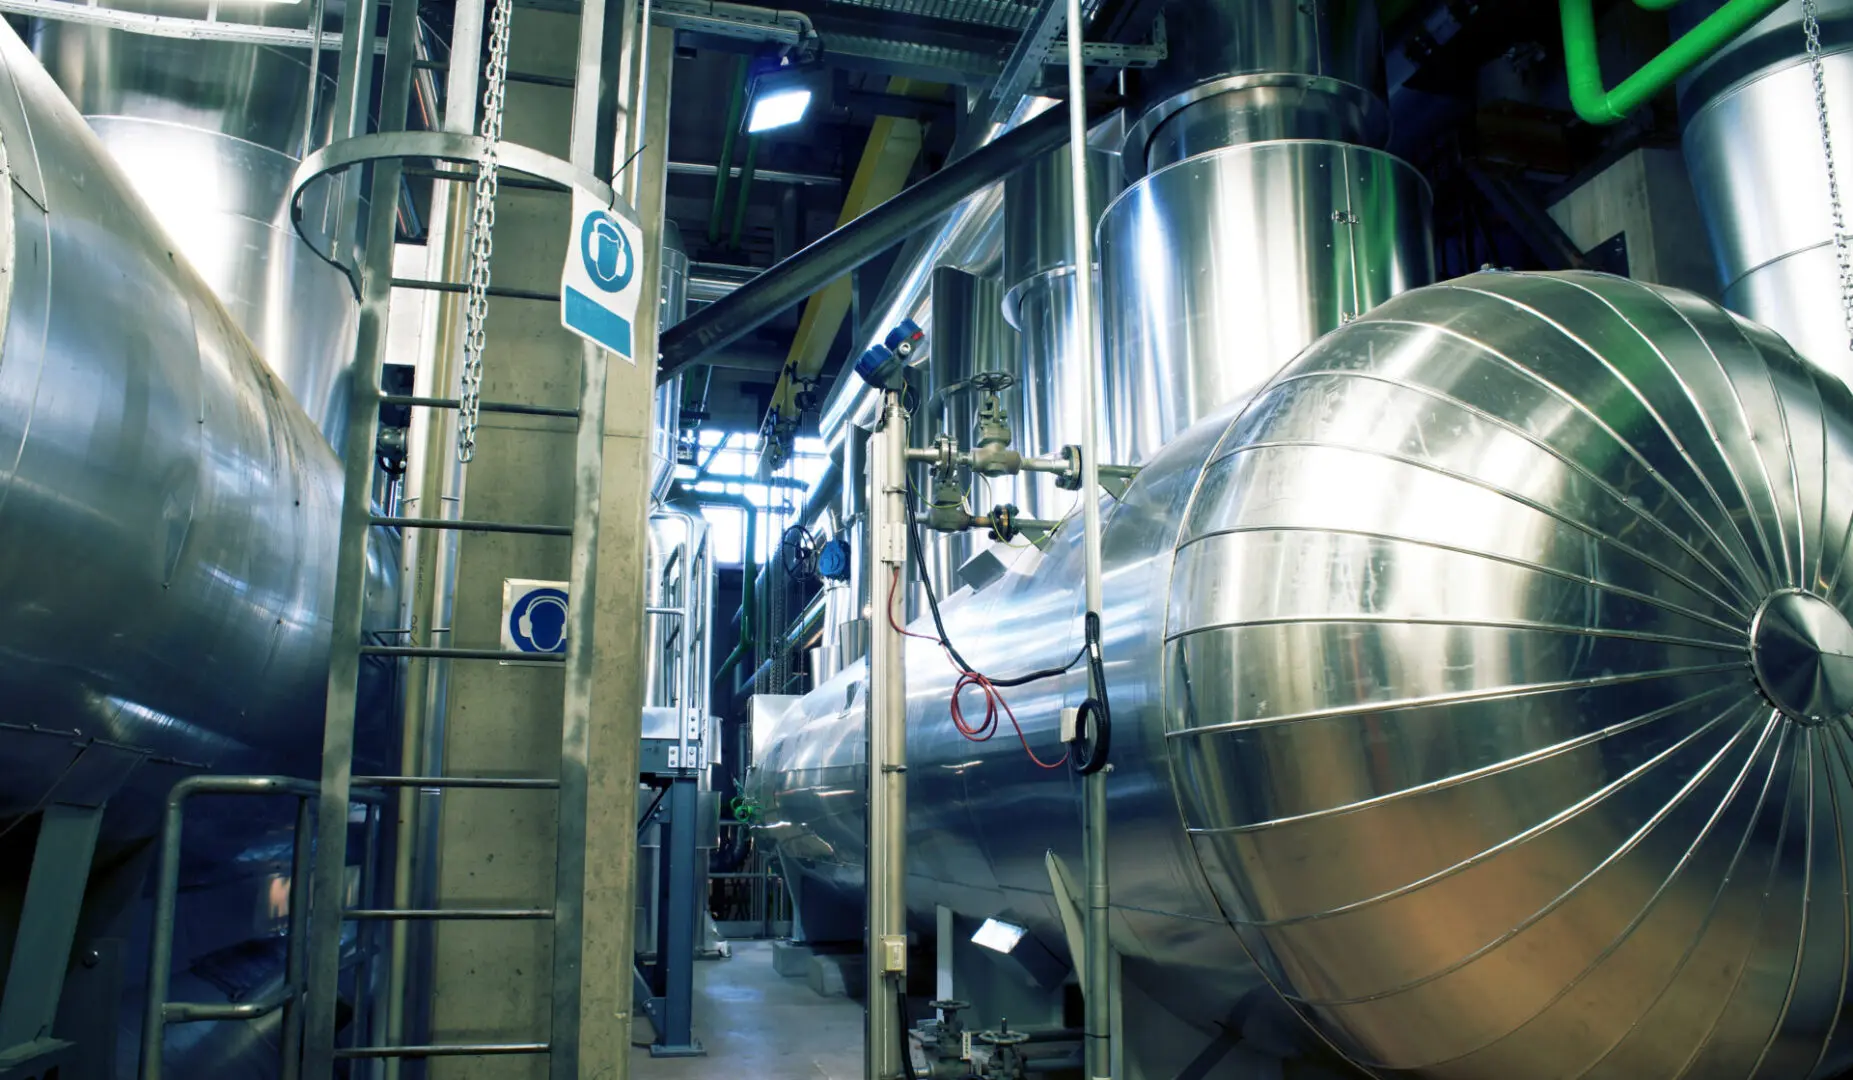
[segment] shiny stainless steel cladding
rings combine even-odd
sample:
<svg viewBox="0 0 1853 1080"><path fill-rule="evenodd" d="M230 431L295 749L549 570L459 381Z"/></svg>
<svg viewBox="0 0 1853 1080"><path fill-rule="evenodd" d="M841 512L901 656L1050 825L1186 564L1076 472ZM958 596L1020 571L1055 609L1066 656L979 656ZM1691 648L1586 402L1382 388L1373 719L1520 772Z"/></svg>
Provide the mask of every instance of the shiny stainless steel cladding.
<svg viewBox="0 0 1853 1080"><path fill-rule="evenodd" d="M1832 245L1832 219L1811 74L1804 55L1799 1L1783 5L1702 67L1682 85L1682 105L1690 117L1682 140L1685 156L1723 280L1725 305L1778 331L1805 356L1844 379L1853 379L1853 353L1842 318L1838 273ZM1825 79L1837 161L1845 172L1853 153L1853 0L1820 0Z"/></svg>
<svg viewBox="0 0 1853 1080"><path fill-rule="evenodd" d="M289 186L307 129L308 54L255 45L155 37L53 20L41 24L34 37L35 50L61 88L73 100L166 232L208 284L332 445L340 446L346 423L345 371L350 359L358 307L347 280L297 238L288 217ZM332 209L323 191L306 209L311 228L332 229ZM278 5L278 17L302 21L310 7ZM325 68L321 82L333 86Z"/></svg>
<svg viewBox="0 0 1853 1080"><path fill-rule="evenodd" d="M1012 296L1038 276L1074 266L1069 148L1064 146L1017 171L1004 182L1003 284ZM1119 160L1116 154L1090 147L1086 154L1090 218L1096 222L1122 186ZM1013 317L1014 299L1006 298L1005 312Z"/></svg>
<svg viewBox="0 0 1853 1080"><path fill-rule="evenodd" d="M1848 552L1853 543L1853 394L1769 334L1696 297L1600 275L1483 274L1405 294L1323 338L1229 415L1194 426L1157 453L1107 521L1104 625L1115 729L1111 852L1116 936L1129 978L1178 1014L1208 1025L1264 977L1333 1044L1380 1075L1438 1080L1716 1080L1832 1076L1849 1049L1832 1038L1847 986L1849 817L1853 817ZM1071 776L1036 769L1012 734L975 744L955 732L944 710L953 675L924 641L909 649L910 904L1008 918L1063 953L1042 853L1076 854L1078 789ZM851 896L860 886L862 672L852 668L801 701L771 738L754 784L787 857L814 879L806 896ZM1066 527L996 584L947 604L948 630L964 654L1000 677L1067 659L1079 642L1079 530ZM1009 692L1029 746L1053 757L1058 710L1085 692L1072 676Z"/></svg>
<svg viewBox="0 0 1853 1080"><path fill-rule="evenodd" d="M1017 448L1029 456L1057 454L1063 445L1079 443L1082 421L1078 372L1090 359L1079 355L1075 321L1075 289L1069 153L1065 146L1005 181L1004 314L1018 331L1017 385L1010 399L1013 429L1018 433ZM1050 474L1027 474L1016 479L1017 503L1027 518L1059 519L1076 504L1074 493L1061 491ZM1090 148L1087 159L1091 218L1096 221L1121 186L1118 156Z"/></svg>
<svg viewBox="0 0 1853 1080"><path fill-rule="evenodd" d="M195 765L229 764L248 752L311 749L319 738L340 493L338 463L313 424L261 361L204 281L175 253L123 174L21 41L8 28L0 32L0 126L10 170L0 193L7 289L0 375L0 587L8 617L0 621L0 689L9 722L44 725ZM72 742L15 731L0 754L0 808L30 807L70 773ZM136 778L162 792L177 776L171 769L143 768Z"/></svg>
<svg viewBox="0 0 1853 1080"><path fill-rule="evenodd" d="M1770 335L1695 297L1604 276L1482 274L1403 296L1319 341L1257 395L1212 454L1179 540L1165 630L1165 720L1185 827L1226 914L1270 979L1334 1044L1381 1075L1435 1078L1796 1078L1819 1075L1847 989L1850 764L1846 561L1853 522L1853 394Z"/></svg>
<svg viewBox="0 0 1853 1080"><path fill-rule="evenodd" d="M1156 69L1127 73L1131 91L1124 156L1127 175L1135 177L1214 146L1284 138L1318 138L1380 146L1388 132L1382 50L1375 0L1176 0L1165 7L1168 56Z"/></svg>
<svg viewBox="0 0 1853 1080"><path fill-rule="evenodd" d="M1116 200L1099 225L1109 460L1141 461L1200 418L1258 385L1319 335L1433 276L1429 188L1412 166L1379 150L1323 141L1278 141L1230 147L1166 167L1140 180Z"/></svg>

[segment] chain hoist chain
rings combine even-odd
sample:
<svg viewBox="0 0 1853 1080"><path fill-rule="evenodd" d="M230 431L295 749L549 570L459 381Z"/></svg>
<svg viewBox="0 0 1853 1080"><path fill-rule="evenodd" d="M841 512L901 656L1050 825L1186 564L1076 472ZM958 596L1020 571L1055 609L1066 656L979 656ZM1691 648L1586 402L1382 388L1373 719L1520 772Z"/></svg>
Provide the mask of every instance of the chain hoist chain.
<svg viewBox="0 0 1853 1080"><path fill-rule="evenodd" d="M458 427L458 461L470 463L475 451L486 339L485 334L499 175L497 148L502 133L511 17L513 0L494 0L482 107L481 134L484 144L475 182L466 313L467 322Z"/></svg>
<svg viewBox="0 0 1853 1080"><path fill-rule="evenodd" d="M1817 0L1802 0L1802 23L1806 44L1806 53L1811 71L1818 123L1824 158L1830 203L1834 250L1838 270L1843 323L1847 336L1849 349L1853 351L1853 253L1850 249L1830 127Z"/></svg>

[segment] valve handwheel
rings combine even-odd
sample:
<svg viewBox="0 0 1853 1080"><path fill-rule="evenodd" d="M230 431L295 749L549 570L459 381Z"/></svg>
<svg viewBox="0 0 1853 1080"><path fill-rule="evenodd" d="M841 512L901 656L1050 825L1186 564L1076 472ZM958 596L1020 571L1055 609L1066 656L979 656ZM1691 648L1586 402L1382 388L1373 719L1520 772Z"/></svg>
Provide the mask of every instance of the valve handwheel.
<svg viewBox="0 0 1853 1080"><path fill-rule="evenodd" d="M817 559L818 547L815 537L803 526L794 525L784 531L780 544L781 564L788 578L797 581L811 581L817 578Z"/></svg>

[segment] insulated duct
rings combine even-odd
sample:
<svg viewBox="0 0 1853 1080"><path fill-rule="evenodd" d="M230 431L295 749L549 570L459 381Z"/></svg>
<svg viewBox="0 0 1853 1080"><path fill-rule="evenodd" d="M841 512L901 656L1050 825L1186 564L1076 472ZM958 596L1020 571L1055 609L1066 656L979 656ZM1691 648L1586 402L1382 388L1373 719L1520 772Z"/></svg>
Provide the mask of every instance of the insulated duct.
<svg viewBox="0 0 1853 1080"><path fill-rule="evenodd" d="M1602 275L1488 273L1403 294L1322 338L1249 399L1185 431L1153 456L1105 522L1105 647L1114 729L1110 793L1113 941L1128 980L1178 1015L1214 1032L1253 987L1269 984L1334 1046L1378 1076L1429 1080L1644 1080L1827 1077L1848 1064L1848 1037L1837 1033L1850 922L1842 871L1853 802L1846 717L1853 712L1853 599L1843 574L1853 507L1853 394L1764 331L1699 298ZM924 928L937 904L1022 925L1046 948L1067 951L1045 852L1079 869L1079 784L1030 762L1013 731L973 743L946 716L955 675L929 640L908 643L909 907ZM851 898L862 889L864 672L856 666L801 700L769 742L753 781L765 821L811 896ZM995 679L1067 662L1080 644L1080 530L1066 527L991 586L943 603L951 640ZM1059 756L1058 712L1087 693L1082 671L1006 692L1028 745L1047 762ZM1134 1059L1170 1047L1131 1031Z"/></svg>
<svg viewBox="0 0 1853 1080"><path fill-rule="evenodd" d="M1680 102L1686 122L1682 143L1688 168L1721 275L1726 306L1781 333L1802 354L1844 379L1853 379L1853 351L1845 321L1833 243L1833 219L1812 76L1804 51L1800 0L1791 0L1760 21L1681 81ZM1846 170L1853 152L1853 0L1819 0L1824 77L1836 161ZM1711 3L1677 15L1697 20Z"/></svg>

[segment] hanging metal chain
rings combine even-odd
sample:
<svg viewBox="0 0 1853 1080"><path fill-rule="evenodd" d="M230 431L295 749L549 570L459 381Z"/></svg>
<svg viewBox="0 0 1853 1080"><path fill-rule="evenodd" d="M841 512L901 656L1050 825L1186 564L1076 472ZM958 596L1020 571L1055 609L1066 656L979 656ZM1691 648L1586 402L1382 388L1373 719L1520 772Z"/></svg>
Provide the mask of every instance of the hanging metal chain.
<svg viewBox="0 0 1853 1080"><path fill-rule="evenodd" d="M1811 72L1829 193L1834 247L1839 278L1843 325L1847 334L1849 350L1853 350L1853 253L1850 249L1829 120L1817 0L1802 0L1802 25L1806 42L1806 52Z"/></svg>
<svg viewBox="0 0 1853 1080"><path fill-rule="evenodd" d="M465 358L460 397L457 457L463 464L471 461L475 451L486 340L485 332L499 173L497 146L502 134L511 16L514 0L494 0L480 131L484 144L475 185L466 307L467 330L464 345Z"/></svg>

